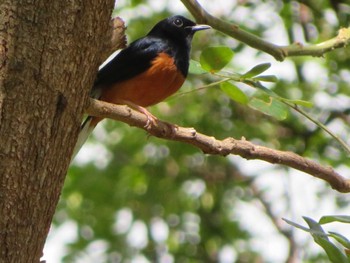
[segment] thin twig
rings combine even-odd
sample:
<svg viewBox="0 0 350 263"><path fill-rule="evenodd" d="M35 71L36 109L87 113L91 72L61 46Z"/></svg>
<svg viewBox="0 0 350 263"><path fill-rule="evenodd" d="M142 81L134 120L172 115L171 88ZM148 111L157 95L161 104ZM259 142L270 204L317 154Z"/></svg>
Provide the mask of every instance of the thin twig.
<svg viewBox="0 0 350 263"><path fill-rule="evenodd" d="M276 45L263 39L258 37L253 34L243 30L238 25L231 23L229 23L211 15L195 0L181 0L184 5L188 9L198 22L205 23L222 32L254 48L260 50L269 54L279 61L283 61L287 56L315 56L319 57L324 55L327 52L334 50L334 49L344 47L350 43L350 28L341 28L337 36L324 42L314 45L309 45L305 46L300 43L295 43L285 46Z"/></svg>
<svg viewBox="0 0 350 263"><path fill-rule="evenodd" d="M262 146L256 145L248 141L244 138L237 140L233 138L228 138L221 140L199 133L193 128L184 128L157 120L146 128L147 118L144 114L134 110L125 105L116 105L93 99L90 99L86 113L90 115L104 118L108 118L121 121L133 126L141 128L145 130L152 135L160 138L187 143L192 145L200 149L207 154L226 156L230 154L238 155L246 159L259 159L270 163L284 165L302 171L329 183L332 188L340 192L350 192L350 180L343 177L336 172L330 167L323 166L313 161L298 155L292 152L281 151L272 149Z"/></svg>
<svg viewBox="0 0 350 263"><path fill-rule="evenodd" d="M337 135L335 134L331 131L322 123L316 119L314 118L306 112L296 105L288 102L286 101L281 101L285 104L292 108L299 113L315 124L328 134L334 139L346 150L349 155L350 153L350 149L349 145Z"/></svg>
<svg viewBox="0 0 350 263"><path fill-rule="evenodd" d="M293 109L297 112L305 117L331 136L335 140L339 143L348 154L350 154L350 148L344 140L334 133L325 125L309 114L303 110L295 104L288 101L288 100L281 97L272 91L267 94L273 97L280 101L284 104ZM175 95L175 97L184 95L193 92L197 92L200 90L211 87L216 86L224 82L231 80L237 82L241 82L251 87L256 88L256 83L253 81L247 79L247 80L242 79L240 76L236 76L222 75L219 73L214 73L214 75L223 78L220 80L201 87L185 92L181 92Z"/></svg>

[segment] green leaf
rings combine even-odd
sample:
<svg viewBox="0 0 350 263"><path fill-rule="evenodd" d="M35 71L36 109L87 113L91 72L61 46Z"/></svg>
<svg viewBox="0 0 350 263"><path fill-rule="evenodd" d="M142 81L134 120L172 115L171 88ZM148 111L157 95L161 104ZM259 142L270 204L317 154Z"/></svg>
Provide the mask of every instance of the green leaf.
<svg viewBox="0 0 350 263"><path fill-rule="evenodd" d="M269 63L263 63L255 66L247 72L242 75L241 77L244 78L251 78L260 74L265 71L269 68L270 68L271 64Z"/></svg>
<svg viewBox="0 0 350 263"><path fill-rule="evenodd" d="M338 263L348 263L348 260L345 254L337 247L331 242L329 241L328 237L319 223L310 218L306 217L303 217L304 219L307 223L312 231L311 233L313 237L315 242L321 246L325 251L327 255L331 262Z"/></svg>
<svg viewBox="0 0 350 263"><path fill-rule="evenodd" d="M345 247L345 248L350 249L350 240L348 239L344 236L338 233L334 232L331 232L330 230L329 235L330 236L336 240Z"/></svg>
<svg viewBox="0 0 350 263"><path fill-rule="evenodd" d="M203 69L215 72L220 70L226 66L231 60L233 58L234 52L228 47L220 46L222 47L209 47L204 50L201 54L200 59L200 63Z"/></svg>
<svg viewBox="0 0 350 263"><path fill-rule="evenodd" d="M312 106L313 108L313 103L308 101L288 99L281 97L271 90L262 85L261 83L257 81L258 82L247 80L243 82L246 84L252 86L262 91L268 95L274 98L284 102L298 105L311 108ZM256 80L256 79L257 78L253 79Z"/></svg>
<svg viewBox="0 0 350 263"><path fill-rule="evenodd" d="M244 92L243 92L237 87L229 82L222 82L220 86L221 90L232 99L232 100L245 105L248 103L248 98Z"/></svg>
<svg viewBox="0 0 350 263"><path fill-rule="evenodd" d="M344 253L341 250L328 240L323 238L316 237L315 239L314 237L315 242L321 246L325 251L330 261L334 263L349 263L348 259Z"/></svg>
<svg viewBox="0 0 350 263"><path fill-rule="evenodd" d="M132 0L131 3L132 7L134 7L142 3L142 0Z"/></svg>
<svg viewBox="0 0 350 263"><path fill-rule="evenodd" d="M270 97L270 101L268 102L255 98L254 98L250 101L248 105L252 108L257 110L263 113L271 116L277 119L278 120L282 120L286 119L288 112L286 106L282 103L274 98Z"/></svg>
<svg viewBox="0 0 350 263"><path fill-rule="evenodd" d="M208 72L202 68L200 63L199 62L194 60L190 60L189 71L190 74L194 74L198 75L203 74Z"/></svg>
<svg viewBox="0 0 350 263"><path fill-rule="evenodd" d="M329 215L331 216L323 216L319 221L320 224L325 224L333 222L350 223L350 216L349 216L342 215L344 216L337 215L333 215L335 216Z"/></svg>
<svg viewBox="0 0 350 263"><path fill-rule="evenodd" d="M271 82L277 82L278 80L278 78L274 75L260 75L262 76L258 76L252 79L256 81Z"/></svg>
<svg viewBox="0 0 350 263"><path fill-rule="evenodd" d="M243 83L245 83L258 89L262 91L268 95L272 97L277 97L275 98L279 97L278 95L269 89L264 86L259 82L257 82L248 80Z"/></svg>
<svg viewBox="0 0 350 263"><path fill-rule="evenodd" d="M322 228L320 229L316 227L310 228L308 228L304 226L298 224L285 218L281 218L289 224L291 224L290 225L300 229L311 234L313 234L326 237L327 239L327 234L324 232ZM316 223L317 225L317 222Z"/></svg>
<svg viewBox="0 0 350 263"><path fill-rule="evenodd" d="M311 231L310 229L303 226L287 219L283 218L282 218L285 222L295 227L307 232L311 232Z"/></svg>
<svg viewBox="0 0 350 263"><path fill-rule="evenodd" d="M302 106L310 108L312 108L314 104L312 102L303 100L299 100L287 99L279 97L281 100L286 102Z"/></svg>
<svg viewBox="0 0 350 263"><path fill-rule="evenodd" d="M303 218L309 226L312 231L313 234L315 234L319 236L323 236L324 238L328 239L327 235L319 223L310 218L306 217L303 217Z"/></svg>

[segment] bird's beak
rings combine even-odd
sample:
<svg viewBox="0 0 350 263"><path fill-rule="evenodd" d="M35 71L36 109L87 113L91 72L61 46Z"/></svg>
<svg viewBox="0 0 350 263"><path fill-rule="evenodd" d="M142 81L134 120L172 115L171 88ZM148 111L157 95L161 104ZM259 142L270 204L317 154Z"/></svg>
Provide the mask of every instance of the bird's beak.
<svg viewBox="0 0 350 263"><path fill-rule="evenodd" d="M201 25L197 25L190 27L191 29L191 31L195 32L197 31L211 29L211 26L202 24L203 25L199 24Z"/></svg>

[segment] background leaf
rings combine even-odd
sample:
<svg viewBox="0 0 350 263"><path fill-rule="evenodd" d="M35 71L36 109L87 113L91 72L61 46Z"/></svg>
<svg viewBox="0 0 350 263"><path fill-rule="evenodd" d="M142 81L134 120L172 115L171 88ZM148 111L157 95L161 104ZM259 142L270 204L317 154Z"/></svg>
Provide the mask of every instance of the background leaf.
<svg viewBox="0 0 350 263"><path fill-rule="evenodd" d="M257 76L252 79L256 81L272 82L277 82L278 80L278 78L274 75L260 75L262 76Z"/></svg>
<svg viewBox="0 0 350 263"><path fill-rule="evenodd" d="M258 75L262 73L271 67L271 63L263 63L255 66L251 69L242 75L242 78L251 78Z"/></svg>
<svg viewBox="0 0 350 263"><path fill-rule="evenodd" d="M225 94L229 96L232 100L245 105L249 102L247 95L236 86L229 82L224 82L220 84L221 91L222 89L225 93Z"/></svg>
<svg viewBox="0 0 350 263"><path fill-rule="evenodd" d="M325 251L331 262L336 263L348 263L348 260L345 254L337 247L331 242L329 241L328 237L323 229L319 223L312 219L308 217L303 217L304 219L307 223L312 231L311 233L316 243L320 245Z"/></svg>
<svg viewBox="0 0 350 263"><path fill-rule="evenodd" d="M260 99L256 98L251 99L248 105L252 108L259 111L263 113L271 116L277 119L278 120L285 120L288 115L288 111L286 106L282 103L274 98L270 97L269 101L267 102Z"/></svg>
<svg viewBox="0 0 350 263"><path fill-rule="evenodd" d="M204 70L211 71L215 72L220 70L223 68L230 62L234 55L234 52L229 47L221 46L219 47L209 47L204 49L201 54L200 59L200 63Z"/></svg>
<svg viewBox="0 0 350 263"><path fill-rule="evenodd" d="M284 221L293 226L306 232L310 232L312 231L308 228L294 222L285 218L283 218Z"/></svg>
<svg viewBox="0 0 350 263"><path fill-rule="evenodd" d="M350 216L342 215L329 215L327 216L323 216L319 221L320 224L325 224L333 222L350 223Z"/></svg>
<svg viewBox="0 0 350 263"><path fill-rule="evenodd" d="M341 251L332 243L328 240L323 238L317 237L315 237L315 242L321 246L327 254L328 257L331 262L336 263L349 263L348 259L345 254Z"/></svg>
<svg viewBox="0 0 350 263"><path fill-rule="evenodd" d="M330 236L336 240L345 247L345 248L350 249L350 240L344 236L338 233L334 232L331 232L330 230L329 235Z"/></svg>
<svg viewBox="0 0 350 263"><path fill-rule="evenodd" d="M202 68L200 63L199 62L194 60L190 60L189 71L190 74L193 74L198 75L207 73L207 71Z"/></svg>
<svg viewBox="0 0 350 263"><path fill-rule="evenodd" d="M303 100L295 100L291 99L279 98L283 101L293 104L299 105L301 106L310 108L313 107L314 104L312 102Z"/></svg>
<svg viewBox="0 0 350 263"><path fill-rule="evenodd" d="M312 231L311 233L318 235L316 236L321 236L326 239L328 239L327 235L320 224L314 220L308 217L306 217L304 216L303 218L309 226Z"/></svg>

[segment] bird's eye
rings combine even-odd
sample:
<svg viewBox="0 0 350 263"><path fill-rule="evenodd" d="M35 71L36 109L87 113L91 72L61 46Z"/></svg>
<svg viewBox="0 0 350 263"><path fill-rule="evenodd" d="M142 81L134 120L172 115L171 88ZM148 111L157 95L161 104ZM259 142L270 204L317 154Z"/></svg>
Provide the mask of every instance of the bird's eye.
<svg viewBox="0 0 350 263"><path fill-rule="evenodd" d="M173 23L178 27L182 27L183 25L183 21L181 19L177 18L178 19L175 19Z"/></svg>

